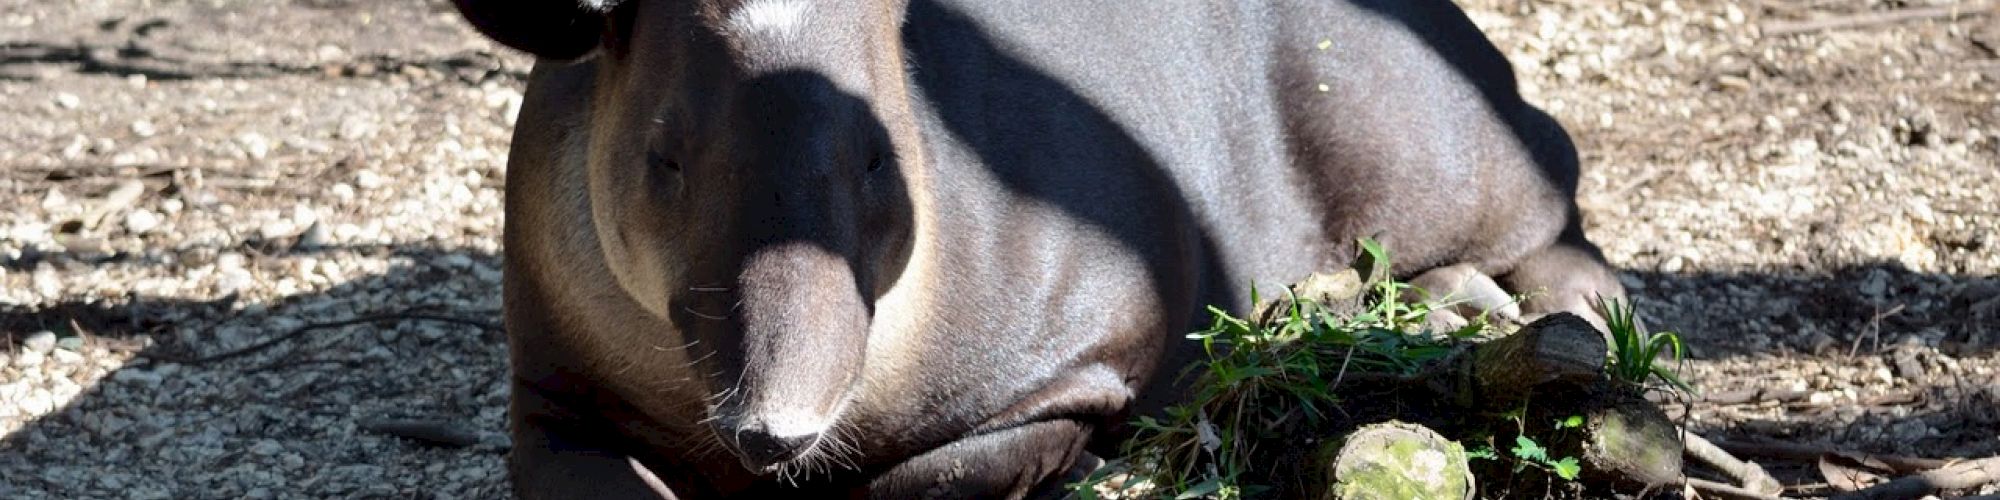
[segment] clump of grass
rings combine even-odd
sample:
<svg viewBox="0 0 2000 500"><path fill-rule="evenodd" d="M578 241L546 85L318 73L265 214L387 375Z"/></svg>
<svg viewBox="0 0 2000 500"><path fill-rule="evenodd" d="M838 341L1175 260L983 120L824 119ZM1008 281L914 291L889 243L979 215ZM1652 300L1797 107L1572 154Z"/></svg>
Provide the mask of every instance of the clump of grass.
<svg viewBox="0 0 2000 500"><path fill-rule="evenodd" d="M1634 308L1622 300L1597 297L1595 308L1604 317L1610 338L1610 356L1607 369L1613 379L1637 387L1646 388L1653 378L1657 378L1672 388L1691 393L1695 390L1675 374L1674 370L1657 362L1662 351L1671 350L1673 363L1678 364L1683 361L1684 348L1678 334L1668 331L1648 333L1637 325Z"/></svg>
<svg viewBox="0 0 2000 500"><path fill-rule="evenodd" d="M1199 371L1190 403L1168 408L1162 418L1139 417L1139 436L1127 446L1125 459L1139 487L1162 497L1236 499L1268 490L1268 485L1252 484L1253 464L1268 464L1288 444L1296 445L1298 431L1318 428L1341 409L1334 390L1347 377L1367 375L1411 376L1452 352L1444 339L1423 330L1434 305L1401 299L1414 287L1384 277L1390 253L1373 240L1359 242L1373 280L1366 286L1358 313L1286 291L1286 308L1267 321L1253 322L1210 306L1214 320L1210 328L1188 335L1200 344L1208 360L1188 368ZM1473 325L1441 337L1456 337L1478 333L1488 325L1476 320Z"/></svg>

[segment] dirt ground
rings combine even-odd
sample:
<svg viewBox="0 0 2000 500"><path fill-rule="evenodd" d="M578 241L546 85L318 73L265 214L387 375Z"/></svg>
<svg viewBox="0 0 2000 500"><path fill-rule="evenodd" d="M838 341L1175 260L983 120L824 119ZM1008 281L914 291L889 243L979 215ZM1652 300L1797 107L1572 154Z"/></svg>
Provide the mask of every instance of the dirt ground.
<svg viewBox="0 0 2000 500"><path fill-rule="evenodd" d="M477 37L443 1L281 0L0 0L0 498L504 498L504 348L498 327L500 182L527 59ZM1568 125L1585 155L1581 200L1589 232L1621 270L1651 326L1681 332L1694 350L1687 375L1705 400L1671 407L1695 432L1735 442L1769 441L1932 458L2000 455L2000 98L2000 19L1987 4L1893 0L1462 0L1514 63L1528 97ZM448 422L471 432L418 443L382 433L401 419ZM1772 463L1803 497L1829 491L1816 468ZM1875 20L1817 30L1809 23L1831 19ZM1883 13L1926 15L1886 22Z"/></svg>

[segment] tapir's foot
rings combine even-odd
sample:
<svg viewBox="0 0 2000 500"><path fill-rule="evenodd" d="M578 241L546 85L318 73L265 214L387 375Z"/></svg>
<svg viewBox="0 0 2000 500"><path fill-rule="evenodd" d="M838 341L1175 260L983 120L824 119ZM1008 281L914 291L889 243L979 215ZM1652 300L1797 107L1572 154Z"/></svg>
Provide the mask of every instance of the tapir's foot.
<svg viewBox="0 0 2000 500"><path fill-rule="evenodd" d="M1522 312L1520 305L1492 278L1468 264L1457 264L1427 271L1411 279L1409 283L1424 291L1420 296L1411 299L1426 301L1434 306L1433 315L1443 318L1443 322L1432 326L1452 329L1464 325L1467 319L1483 315L1490 321L1515 321L1520 319Z"/></svg>
<svg viewBox="0 0 2000 500"><path fill-rule="evenodd" d="M1083 451L1083 443L1090 433L1085 426L1070 420L1050 420L1024 424L1020 426L965 438L906 461L876 479L871 486L870 498L921 499L944 498L1054 498L1062 495L1065 485L1077 480L1101 462Z"/></svg>
<svg viewBox="0 0 2000 500"><path fill-rule="evenodd" d="M1502 277L1501 282L1510 290L1528 295L1522 306L1522 321L1530 322L1544 315L1557 312L1568 312L1582 317L1601 331L1607 331L1605 319L1595 307L1598 300L1626 300L1626 291L1596 247L1578 236L1566 236L1553 244L1524 258L1510 273Z"/></svg>

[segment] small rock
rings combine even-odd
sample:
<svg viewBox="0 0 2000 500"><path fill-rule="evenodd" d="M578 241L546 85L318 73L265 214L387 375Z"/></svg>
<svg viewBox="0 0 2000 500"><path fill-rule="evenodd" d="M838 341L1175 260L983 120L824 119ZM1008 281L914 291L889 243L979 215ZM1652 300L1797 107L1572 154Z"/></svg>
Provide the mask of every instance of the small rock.
<svg viewBox="0 0 2000 500"><path fill-rule="evenodd" d="M1878 367L1870 372L1871 377L1873 381L1883 384L1893 384L1897 379L1888 367Z"/></svg>
<svg viewBox="0 0 2000 500"><path fill-rule="evenodd" d="M300 235L296 245L300 248L305 249L313 249L322 248L331 243L331 235L325 224L315 221L308 226Z"/></svg>
<svg viewBox="0 0 2000 500"><path fill-rule="evenodd" d="M371 190L379 188L386 184L386 179L379 174L371 170L361 170L356 173L354 185L360 189Z"/></svg>
<svg viewBox="0 0 2000 500"><path fill-rule="evenodd" d="M329 192L336 200L343 201L352 201L356 196L356 192L353 185L344 182L334 184L329 188Z"/></svg>
<svg viewBox="0 0 2000 500"><path fill-rule="evenodd" d="M81 100L77 95L65 92L61 92L55 95L54 101L58 106L64 109L74 109L81 105Z"/></svg>
<svg viewBox="0 0 2000 500"><path fill-rule="evenodd" d="M262 159L266 157L270 149L270 141L263 136L255 132L247 132L238 136L235 140L240 149L252 159Z"/></svg>
<svg viewBox="0 0 2000 500"><path fill-rule="evenodd" d="M45 354L49 352L55 348L57 340L57 335L51 331L44 330L32 333L23 339L23 346L29 351Z"/></svg>
<svg viewBox="0 0 2000 500"><path fill-rule="evenodd" d="M160 215L150 210L140 209L129 212L124 219L124 223L128 231L134 234L147 234L161 226L162 219Z"/></svg>
<svg viewBox="0 0 2000 500"><path fill-rule="evenodd" d="M1666 273L1678 273L1685 268L1686 261L1682 256L1676 255L1669 258L1660 266L1659 271Z"/></svg>
<svg viewBox="0 0 2000 500"><path fill-rule="evenodd" d="M426 341L436 341L445 337L448 332L444 328L426 324L417 327L417 333L419 337Z"/></svg>
<svg viewBox="0 0 2000 500"><path fill-rule="evenodd" d="M259 230L260 236L267 240L275 240L289 237L294 235L299 229L293 221L281 219L269 222L261 226Z"/></svg>
<svg viewBox="0 0 2000 500"><path fill-rule="evenodd" d="M1879 271L1875 271L1868 274L1868 275L1858 287L1858 291L1865 296L1873 298L1881 298L1887 292L1887 275Z"/></svg>
<svg viewBox="0 0 2000 500"><path fill-rule="evenodd" d="M58 349L77 353L81 353L84 348L84 339L80 336L71 336L67 337L63 337L57 340L56 345Z"/></svg>
<svg viewBox="0 0 2000 500"><path fill-rule="evenodd" d="M140 137L151 137L157 133L157 127L148 120L141 119L131 123L130 128L133 133Z"/></svg>
<svg viewBox="0 0 2000 500"><path fill-rule="evenodd" d="M159 428L155 427L150 429L145 430L149 432L138 432L141 436L134 442L138 447L144 449L153 449L157 448L168 439L174 436L174 431L170 428ZM150 424L143 424L150 427Z"/></svg>
<svg viewBox="0 0 2000 500"><path fill-rule="evenodd" d="M113 373L112 378L120 382L130 383L148 386L159 386L164 379L161 375L153 371L134 368L127 368Z"/></svg>
<svg viewBox="0 0 2000 500"><path fill-rule="evenodd" d="M59 365L71 365L81 363L84 359L82 355L72 350L54 350L49 356Z"/></svg>
<svg viewBox="0 0 2000 500"><path fill-rule="evenodd" d="M15 367L30 368L40 366L46 360L46 354L37 351L29 350L25 350L16 354L12 361Z"/></svg>
<svg viewBox="0 0 2000 500"><path fill-rule="evenodd" d="M1822 331L1814 330L1810 334L1801 344L1805 351L1814 354L1820 354L1833 347L1838 343L1837 339Z"/></svg>
<svg viewBox="0 0 2000 500"><path fill-rule="evenodd" d="M37 387L30 391L17 402L23 412L31 416L41 416L53 411L56 403L53 394L46 389Z"/></svg>
<svg viewBox="0 0 2000 500"><path fill-rule="evenodd" d="M274 456L284 451L283 445L274 440L266 440L259 441L249 449L253 453L262 456Z"/></svg>

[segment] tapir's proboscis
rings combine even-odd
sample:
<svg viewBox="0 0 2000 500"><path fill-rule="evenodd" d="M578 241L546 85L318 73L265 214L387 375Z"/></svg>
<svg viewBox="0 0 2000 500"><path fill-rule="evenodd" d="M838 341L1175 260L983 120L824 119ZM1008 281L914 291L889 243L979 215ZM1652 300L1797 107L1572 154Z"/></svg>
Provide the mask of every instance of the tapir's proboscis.
<svg viewBox="0 0 2000 500"><path fill-rule="evenodd" d="M1034 1L1014 0L456 0L460 12L486 37L535 56L507 167L504 300L512 371L510 479L520 498L918 498L1040 498L1054 496L1132 433L1125 423L1176 402L1200 345L1184 337L1209 321L1208 305L1243 313L1253 285L1272 287L1347 264L1360 237L1377 237L1397 255L1394 274L1423 283L1477 283L1527 295L1522 314L1568 311L1591 316L1586 297L1624 295L1599 250L1585 239L1576 202L1577 152L1558 122L1521 99L1509 62L1450 0Z"/></svg>

